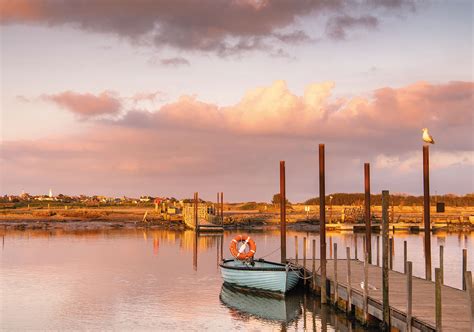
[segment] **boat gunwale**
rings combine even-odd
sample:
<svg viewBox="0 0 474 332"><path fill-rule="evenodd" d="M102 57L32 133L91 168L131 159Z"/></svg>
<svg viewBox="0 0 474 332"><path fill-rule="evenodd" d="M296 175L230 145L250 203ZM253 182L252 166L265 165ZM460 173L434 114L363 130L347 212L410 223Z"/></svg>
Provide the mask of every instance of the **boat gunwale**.
<svg viewBox="0 0 474 332"><path fill-rule="evenodd" d="M228 260L223 260L223 263L219 264L220 267L226 269L236 270L249 271L255 271L286 272L287 270L286 265L284 264L266 261L262 259L258 261L261 262L269 264L279 266L277 267L264 268L260 267L249 267L241 266L243 267L231 266L227 266L224 264L235 260L233 259L226 259Z"/></svg>

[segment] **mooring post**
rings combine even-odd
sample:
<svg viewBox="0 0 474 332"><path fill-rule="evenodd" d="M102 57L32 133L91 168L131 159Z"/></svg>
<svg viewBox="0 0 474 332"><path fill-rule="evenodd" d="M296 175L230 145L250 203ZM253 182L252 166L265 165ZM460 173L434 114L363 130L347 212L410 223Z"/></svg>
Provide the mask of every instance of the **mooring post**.
<svg viewBox="0 0 474 332"><path fill-rule="evenodd" d="M472 273L471 271L466 271L465 276L466 284L467 288L466 290L466 294L468 298L468 305L469 307L471 327L474 329L474 286L473 282Z"/></svg>
<svg viewBox="0 0 474 332"><path fill-rule="evenodd" d="M298 238L295 234L295 243L294 241L295 245L295 262L297 265L299 260L298 257Z"/></svg>
<svg viewBox="0 0 474 332"><path fill-rule="evenodd" d="M377 235L376 240L376 246L377 244L376 252L376 256L377 266L380 266L380 262L379 258L380 254L380 248L379 243L380 245L380 239L379 235Z"/></svg>
<svg viewBox="0 0 474 332"><path fill-rule="evenodd" d="M462 252L462 289L465 290L466 290L466 281L465 277L467 269L467 249L463 249Z"/></svg>
<svg viewBox="0 0 474 332"><path fill-rule="evenodd" d="M198 196L198 192L196 192L194 196L194 218L195 230L198 231L198 200L199 200Z"/></svg>
<svg viewBox="0 0 474 332"><path fill-rule="evenodd" d="M280 224L281 242L280 247L281 245L281 263L286 265L286 194L285 171L285 161L280 161Z"/></svg>
<svg viewBox="0 0 474 332"><path fill-rule="evenodd" d="M389 191L385 190L382 193L382 270L383 278L382 282L383 294L383 329L386 330L390 327L390 318L389 295L389 267L388 263L389 253L389 217L388 213L389 197Z"/></svg>
<svg viewBox="0 0 474 332"><path fill-rule="evenodd" d="M435 306L436 326L436 330L437 332L441 332L442 330L442 304L441 283L441 272L439 268L435 268Z"/></svg>
<svg viewBox="0 0 474 332"><path fill-rule="evenodd" d="M326 223L325 216L326 218L325 211L325 148L324 144L319 144L319 187L320 209L320 251L321 285L321 303L326 305L327 301L327 295L326 284L327 280L326 273L326 231L325 227Z"/></svg>
<svg viewBox="0 0 474 332"><path fill-rule="evenodd" d="M218 222L220 222L220 207L219 192L217 192L217 198L216 202L217 202L215 206L215 214Z"/></svg>
<svg viewBox="0 0 474 332"><path fill-rule="evenodd" d="M407 242L405 239L404 244L404 272L406 275L407 271Z"/></svg>
<svg viewBox="0 0 474 332"><path fill-rule="evenodd" d="M425 145L423 147L423 171L424 199L423 203L424 229L424 242L425 264L425 276L427 280L431 280L431 234L430 211L430 197L429 174L429 146Z"/></svg>
<svg viewBox="0 0 474 332"><path fill-rule="evenodd" d="M352 296L351 277L351 271L350 252L350 247L346 247L346 252L347 272L347 287L348 299L347 308L346 310L348 314L351 314L352 310Z"/></svg>
<svg viewBox="0 0 474 332"><path fill-rule="evenodd" d="M306 256L307 238L305 237L303 237L303 275L304 279L303 282L306 287Z"/></svg>
<svg viewBox="0 0 474 332"><path fill-rule="evenodd" d="M314 238L312 241L312 286L313 290L315 289L316 285L316 270L315 266L316 252L316 241Z"/></svg>
<svg viewBox="0 0 474 332"><path fill-rule="evenodd" d="M333 249L332 236L329 236L329 247L330 252L329 254L331 260L333 257Z"/></svg>
<svg viewBox="0 0 474 332"><path fill-rule="evenodd" d="M369 294L368 277L368 254L366 251L364 254L364 284L363 297L364 305L363 309L364 313L364 323L367 323L368 317L368 298Z"/></svg>
<svg viewBox="0 0 474 332"><path fill-rule="evenodd" d="M407 261L405 267L407 279L407 322L406 320L407 328L407 332L411 332L412 330L412 277L412 262Z"/></svg>
<svg viewBox="0 0 474 332"><path fill-rule="evenodd" d="M441 277L441 283L443 286L444 282L444 246L442 245L440 245L439 250L439 265Z"/></svg>
<svg viewBox="0 0 474 332"><path fill-rule="evenodd" d="M358 260L358 248L357 233L354 233L354 240L355 244L354 242L355 252L355 260Z"/></svg>
<svg viewBox="0 0 474 332"><path fill-rule="evenodd" d="M221 223L224 224L224 195L222 191L221 193L221 201L220 199L221 207Z"/></svg>
<svg viewBox="0 0 474 332"><path fill-rule="evenodd" d="M337 266L338 262L337 251L337 243L335 243L334 246L334 303L337 308L338 302L338 297L339 299L338 292L338 275Z"/></svg>
<svg viewBox="0 0 474 332"><path fill-rule="evenodd" d="M369 264L372 264L371 238L371 219L370 196L370 164L365 162L364 167L364 177L365 199L365 226L366 230L365 234L366 246L366 251L368 252Z"/></svg>

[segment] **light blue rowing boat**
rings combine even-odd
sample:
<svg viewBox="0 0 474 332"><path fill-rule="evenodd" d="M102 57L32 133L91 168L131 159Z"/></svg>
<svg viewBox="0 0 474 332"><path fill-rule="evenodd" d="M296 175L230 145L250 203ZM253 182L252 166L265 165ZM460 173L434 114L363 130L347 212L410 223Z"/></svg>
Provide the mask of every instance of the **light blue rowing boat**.
<svg viewBox="0 0 474 332"><path fill-rule="evenodd" d="M248 288L284 294L296 286L299 279L298 272L292 269L290 265L266 261L262 259L253 261L244 261L229 259L223 261L220 265L222 277L225 283L235 286Z"/></svg>

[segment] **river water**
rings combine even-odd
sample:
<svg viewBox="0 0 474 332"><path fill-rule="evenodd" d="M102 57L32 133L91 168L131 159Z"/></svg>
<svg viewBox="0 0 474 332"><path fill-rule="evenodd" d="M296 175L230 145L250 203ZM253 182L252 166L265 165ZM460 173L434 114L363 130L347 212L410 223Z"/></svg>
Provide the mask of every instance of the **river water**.
<svg viewBox="0 0 474 332"><path fill-rule="evenodd" d="M299 292L292 293L285 301L260 297L223 287L218 265L222 250L224 257L229 257L228 244L236 232L227 232L223 235L195 237L192 231L142 230L82 231L67 232L59 230L51 231L4 231L0 259L0 327L7 330L70 330L74 329L129 330L256 330L345 330L364 331L361 327L330 308L320 306L318 299ZM468 248L468 258L473 254L474 234L458 234L438 233L432 236L433 267L438 266L438 245L445 247L445 284L461 288L462 248ZM423 234L394 234L394 269L401 271L403 266L403 240L408 242L408 259L413 261L414 275L424 276ZM275 231L252 233L257 245L257 257L267 256L266 259L279 261L279 233ZM345 247L350 245L353 253L356 240L353 234L328 233L328 245L338 243L340 259L345 257ZM288 234L288 256L294 256L294 235L298 236L300 258L302 256L302 238L307 236L309 245L314 238L319 245L318 233L290 232ZM362 235L357 240L359 259L362 252ZM375 263L377 238L373 235L372 242ZM473 270L473 259L468 259L468 269ZM328 247L328 256L333 253Z"/></svg>

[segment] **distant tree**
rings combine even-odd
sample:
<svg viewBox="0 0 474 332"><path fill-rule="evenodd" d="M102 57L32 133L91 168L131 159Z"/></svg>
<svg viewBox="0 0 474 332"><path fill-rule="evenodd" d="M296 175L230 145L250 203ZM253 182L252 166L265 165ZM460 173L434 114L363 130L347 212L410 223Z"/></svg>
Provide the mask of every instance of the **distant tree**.
<svg viewBox="0 0 474 332"><path fill-rule="evenodd" d="M280 193L276 193L278 194L274 194L272 200L272 204L277 205L281 204L280 203ZM291 204L287 198L286 200L286 205Z"/></svg>

